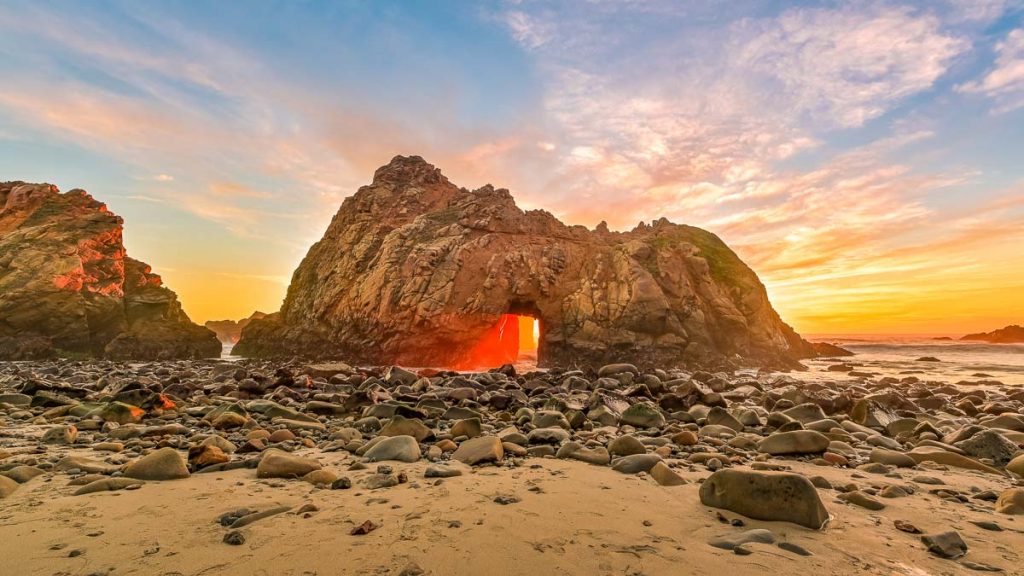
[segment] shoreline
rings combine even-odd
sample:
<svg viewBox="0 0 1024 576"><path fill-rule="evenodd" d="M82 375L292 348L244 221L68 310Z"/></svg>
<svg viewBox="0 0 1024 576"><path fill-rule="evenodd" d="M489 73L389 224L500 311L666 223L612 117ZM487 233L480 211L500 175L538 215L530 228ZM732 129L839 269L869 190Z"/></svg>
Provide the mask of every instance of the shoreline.
<svg viewBox="0 0 1024 576"><path fill-rule="evenodd" d="M822 574L957 574L989 569L1024 575L1024 508L1014 513L1014 497L1024 502L1024 390L1011 386L967 391L948 385L834 383L824 386L768 377L675 371L642 373L629 365L607 365L594 372L507 374L496 372L427 377L401 368L352 368L344 364L246 362L152 362L138 365L31 363L0 366L0 474L16 479L0 485L0 555L15 574L38 575L431 574L756 574L782 570ZM770 483L796 478L806 487L794 493L757 492L725 480L728 471ZM930 551L922 539L952 532L968 546L965 557L946 547L947 558ZM797 511L818 502L829 520L821 529L809 528Z"/></svg>

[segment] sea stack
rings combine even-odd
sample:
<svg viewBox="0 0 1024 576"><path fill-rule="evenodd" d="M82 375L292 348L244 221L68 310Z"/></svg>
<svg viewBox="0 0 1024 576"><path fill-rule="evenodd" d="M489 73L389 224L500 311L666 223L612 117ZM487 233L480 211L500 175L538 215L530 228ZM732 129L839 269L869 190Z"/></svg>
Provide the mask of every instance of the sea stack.
<svg viewBox="0 0 1024 576"><path fill-rule="evenodd" d="M213 332L191 322L172 291L162 286L162 280L146 264L128 257L122 241L123 220L83 190L75 189L63 194L53 185L18 182L0 183L0 359L26 359L65 355L115 359L162 359L218 357L221 347Z"/></svg>
<svg viewBox="0 0 1024 576"><path fill-rule="evenodd" d="M454 185L435 167L418 156L398 156L375 172L373 182L345 200L322 239L314 244L294 274L280 312L249 324L235 350L238 354L259 357L309 356L341 358L356 363L449 366L464 365L507 313L532 316L539 321L538 364L544 366L600 365L618 361L644 366L676 365L797 367L799 358L816 356L811 346L779 318L756 274L713 233L662 219L622 232L565 225L547 211L518 209L509 191L488 185L472 191Z"/></svg>

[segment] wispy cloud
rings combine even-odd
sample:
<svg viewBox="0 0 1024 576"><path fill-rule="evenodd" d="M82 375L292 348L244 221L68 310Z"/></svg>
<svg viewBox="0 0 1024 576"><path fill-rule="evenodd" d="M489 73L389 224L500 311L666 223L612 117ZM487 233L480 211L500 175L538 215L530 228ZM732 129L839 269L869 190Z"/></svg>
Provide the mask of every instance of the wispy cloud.
<svg viewBox="0 0 1024 576"><path fill-rule="evenodd" d="M993 67L983 78L962 84L958 87L962 92L983 94L993 99L997 105L993 112L1004 113L1024 106L1024 27L1010 31L1005 39L998 43L995 48L996 58Z"/></svg>

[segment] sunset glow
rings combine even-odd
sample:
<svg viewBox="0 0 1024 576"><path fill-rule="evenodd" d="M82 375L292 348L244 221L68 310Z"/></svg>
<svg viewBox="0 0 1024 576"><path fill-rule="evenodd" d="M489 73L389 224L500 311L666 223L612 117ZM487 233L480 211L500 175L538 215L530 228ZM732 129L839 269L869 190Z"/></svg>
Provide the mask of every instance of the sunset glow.
<svg viewBox="0 0 1024 576"><path fill-rule="evenodd" d="M779 314L801 333L895 333L962 334L1024 321L1024 28L1021 4L1002 0L844 3L652 2L598 2L581 11L570 3L496 2L478 5L339 2L278 7L262 3L151 3L7 2L0 6L0 70L11 81L0 92L0 170L4 179L54 183L62 189L85 188L125 219L125 243L131 255L152 265L194 320L236 318L278 309L293 270L346 198L396 154L420 154L460 186L507 186L522 208L545 208L567 223L624 229L662 217L708 229L721 237L760 275ZM516 325L522 338L537 334L535 325Z"/></svg>

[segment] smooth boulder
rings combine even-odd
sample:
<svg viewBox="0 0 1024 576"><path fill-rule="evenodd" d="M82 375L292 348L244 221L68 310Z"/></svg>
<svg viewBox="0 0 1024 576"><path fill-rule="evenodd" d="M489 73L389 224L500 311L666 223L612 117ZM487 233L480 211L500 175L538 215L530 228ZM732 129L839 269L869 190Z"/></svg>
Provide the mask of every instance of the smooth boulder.
<svg viewBox="0 0 1024 576"><path fill-rule="evenodd" d="M128 465L123 472L125 477L143 480L152 480L156 481L188 478L190 476L186 462L178 451L170 447L164 447L142 457Z"/></svg>
<svg viewBox="0 0 1024 576"><path fill-rule="evenodd" d="M388 437L374 444L364 455L369 462L393 460L410 463L420 460L420 450L419 445L413 436L398 436Z"/></svg>
<svg viewBox="0 0 1024 576"><path fill-rule="evenodd" d="M504 456L504 450L501 440L495 436L482 436L462 442L453 454L451 458L469 465L475 465L490 462L499 462Z"/></svg>
<svg viewBox="0 0 1024 576"><path fill-rule="evenodd" d="M257 467L257 478L300 478L315 470L319 470L321 466L318 462L276 449L268 449L263 455Z"/></svg>
<svg viewBox="0 0 1024 576"><path fill-rule="evenodd" d="M758 451L764 453L775 455L804 454L812 454L824 452L829 446L830 441L828 437L818 432L810 430L796 430L788 432L775 433L765 438L758 443Z"/></svg>
<svg viewBox="0 0 1024 576"><path fill-rule="evenodd" d="M829 515L814 485L806 478L796 474L780 472L758 472L733 469L723 469L712 474L700 487L700 499L704 505L727 510L758 520L791 522L812 529L820 529L829 521Z"/></svg>

